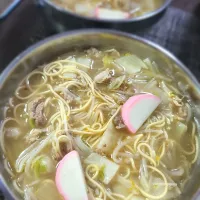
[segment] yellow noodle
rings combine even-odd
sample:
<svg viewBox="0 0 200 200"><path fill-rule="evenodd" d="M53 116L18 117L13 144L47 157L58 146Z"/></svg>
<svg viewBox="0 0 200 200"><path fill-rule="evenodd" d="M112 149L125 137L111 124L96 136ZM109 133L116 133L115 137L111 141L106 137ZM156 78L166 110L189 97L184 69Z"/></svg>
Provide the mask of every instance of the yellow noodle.
<svg viewBox="0 0 200 200"><path fill-rule="evenodd" d="M198 139L196 135L195 137L195 146L196 148L195 155L192 161L191 162L192 164L196 162L198 157L199 147Z"/></svg>
<svg viewBox="0 0 200 200"><path fill-rule="evenodd" d="M12 182L15 189L19 194L24 194L24 192L22 188L20 188L20 187L16 180L12 180L14 181Z"/></svg>
<svg viewBox="0 0 200 200"><path fill-rule="evenodd" d="M163 198L167 193L168 189L168 185L167 180L165 176L161 171L156 168L151 166L147 166L148 168L153 170L157 172L162 178L164 181L165 187L163 193L159 195L155 196L148 193L143 190L143 189L136 185L136 187L145 197L156 200L159 199Z"/></svg>
<svg viewBox="0 0 200 200"><path fill-rule="evenodd" d="M137 149L137 145L139 141L143 136L143 134L140 134L136 140L134 142L134 150L136 153Z"/></svg>
<svg viewBox="0 0 200 200"><path fill-rule="evenodd" d="M62 70L63 70L63 66L60 61L56 61L54 62L49 64L44 67L43 71L45 75L50 76L52 77L57 76L60 74L61 74ZM58 70L59 71L56 71L56 67ZM50 72L53 71L52 73Z"/></svg>
<svg viewBox="0 0 200 200"><path fill-rule="evenodd" d="M12 121L17 122L15 123L19 125L18 121L16 119L12 118L8 118L6 119L5 119L1 125L0 130L0 134L1 132L0 137L1 137L0 141L1 147L4 153L6 152L5 145L5 132L4 128L7 122L8 123L10 121Z"/></svg>
<svg viewBox="0 0 200 200"><path fill-rule="evenodd" d="M137 146L137 150L140 154L141 155L145 158L151 162L149 163L152 163L155 167L157 165L155 160L151 157L152 155L152 151L151 147L147 144L143 143L141 143ZM149 156L141 150L141 147L144 146L148 148L146 149L148 149L151 156Z"/></svg>
<svg viewBox="0 0 200 200"><path fill-rule="evenodd" d="M137 169L134 162L133 158L130 158L131 163L131 167L132 167L134 171L137 171Z"/></svg>
<svg viewBox="0 0 200 200"><path fill-rule="evenodd" d="M25 80L26 80L26 85L30 91L31 91L35 90L30 86L29 80L33 75L37 74L41 74L43 78L43 82L41 84L41 82L38 84L33 86L36 87L40 87L47 83L47 78L46 74L42 73L44 72L36 71L34 71L32 72L27 76Z"/></svg>
<svg viewBox="0 0 200 200"><path fill-rule="evenodd" d="M106 191L105 191L109 199L114 200L116 200L116 196L117 198L118 199L125 200L125 197L124 196L119 194L113 193Z"/></svg>
<svg viewBox="0 0 200 200"><path fill-rule="evenodd" d="M88 165L86 168L85 174L87 179L93 184L102 192L104 197L103 196L103 200L106 200L106 192L104 188L96 181L93 179L97 177L95 176L98 176L98 174L99 173L95 173L96 174L92 177L90 177L89 172L90 168L94 168L98 169L98 172L100 171L99 170L97 166L95 165Z"/></svg>
<svg viewBox="0 0 200 200"><path fill-rule="evenodd" d="M20 89L23 87L18 87L15 92L15 96L19 99L21 100L25 100L30 99L30 98L35 96L36 95L42 95L47 94L51 91L47 90L42 92L38 92L40 91L42 87L37 88L35 91L31 92L32 93L27 96L23 96L25 97L20 96L18 93L20 93Z"/></svg>
<svg viewBox="0 0 200 200"><path fill-rule="evenodd" d="M131 171L129 167L124 167L126 166L122 167L125 168L127 173L125 175L121 175L126 179L129 178L129 177L131 173ZM133 160L133 159L132 158L132 160Z"/></svg>

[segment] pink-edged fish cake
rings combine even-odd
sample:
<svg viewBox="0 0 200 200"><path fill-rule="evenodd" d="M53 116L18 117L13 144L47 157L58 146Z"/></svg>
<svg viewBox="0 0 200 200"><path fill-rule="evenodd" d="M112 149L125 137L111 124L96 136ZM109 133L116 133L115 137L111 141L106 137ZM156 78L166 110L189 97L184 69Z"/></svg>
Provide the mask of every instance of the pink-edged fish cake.
<svg viewBox="0 0 200 200"><path fill-rule="evenodd" d="M127 101L126 101L122 108L122 118L125 124L131 133L136 133L137 131L143 124L158 106L161 102L160 98L154 95L150 94L141 94L130 97Z"/></svg>
<svg viewBox="0 0 200 200"><path fill-rule="evenodd" d="M73 151L69 153L59 162L56 172L56 177L55 179L57 188L60 194L63 196L64 200L88 200L88 198L86 184L82 167L79 155L76 151Z"/></svg>

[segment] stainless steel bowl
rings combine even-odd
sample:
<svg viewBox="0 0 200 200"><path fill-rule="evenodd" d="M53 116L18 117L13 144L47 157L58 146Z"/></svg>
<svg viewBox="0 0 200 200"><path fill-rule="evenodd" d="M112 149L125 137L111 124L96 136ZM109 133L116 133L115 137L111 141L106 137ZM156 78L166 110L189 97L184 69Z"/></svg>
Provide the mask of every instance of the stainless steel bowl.
<svg viewBox="0 0 200 200"><path fill-rule="evenodd" d="M105 30L89 30L75 31L59 34L42 41L29 48L14 59L3 72L0 77L0 105L1 111L8 101L9 97L13 96L15 90L20 82L27 74L40 65L48 62L67 52L77 49L81 51L92 46L99 48L103 47L106 48L115 48L135 53L142 57L149 57L159 64L157 66L176 68L181 75L185 76L185 81L191 85L193 89L191 96L196 105L196 109L195 116L197 121L200 122L200 85L194 76L179 60L170 53L161 47L151 42L136 36L120 32ZM200 155L192 171L190 179L184 190L184 194L179 199L184 200L199 199L200 197L197 192L198 188L200 188ZM5 194L7 200L12 199L19 200L23 198L13 188L8 174L5 170L3 164L3 156L1 152L0 161L0 188ZM3 120L3 112L0 112L0 121Z"/></svg>
<svg viewBox="0 0 200 200"><path fill-rule="evenodd" d="M57 31L62 31L67 29L82 28L108 28L124 30L131 32L137 30L149 27L159 19L170 4L173 0L160 0L163 2L162 3L161 7L157 9L142 16L129 19L121 20L102 20L94 18L82 16L62 8L54 3L50 0L37 0L43 8L46 15L50 22L53 24Z"/></svg>

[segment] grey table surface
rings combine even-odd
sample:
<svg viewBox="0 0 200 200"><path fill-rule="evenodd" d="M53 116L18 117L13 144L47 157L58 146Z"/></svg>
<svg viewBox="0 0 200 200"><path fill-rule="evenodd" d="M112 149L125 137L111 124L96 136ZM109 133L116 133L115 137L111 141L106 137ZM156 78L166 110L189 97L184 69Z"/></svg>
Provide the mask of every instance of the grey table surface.
<svg viewBox="0 0 200 200"><path fill-rule="evenodd" d="M196 17L191 14L176 8L170 8L162 18L162 19L151 27L145 30L136 32L135 34L139 35L159 44L164 47L170 51L176 56L194 73L196 77L200 80L200 20ZM0 25L0 70L3 70L8 63L20 52L32 44L48 36L53 34L53 33L46 24L45 20L38 10L34 7L29 8L29 11L25 6L20 12L16 21L13 25L8 27L6 30L2 30ZM23 21L24 13L30 13L30 18L29 22ZM18 28L17 22L22 24L25 29L22 30ZM4 199L3 195L0 192L0 199Z"/></svg>
<svg viewBox="0 0 200 200"><path fill-rule="evenodd" d="M175 8L170 8L167 12L165 16L156 24L147 30L136 33L139 35L146 38L159 44L167 49L180 59L194 74L200 81L200 50L199 52L200 44L200 22L199 18L195 17L191 14Z"/></svg>

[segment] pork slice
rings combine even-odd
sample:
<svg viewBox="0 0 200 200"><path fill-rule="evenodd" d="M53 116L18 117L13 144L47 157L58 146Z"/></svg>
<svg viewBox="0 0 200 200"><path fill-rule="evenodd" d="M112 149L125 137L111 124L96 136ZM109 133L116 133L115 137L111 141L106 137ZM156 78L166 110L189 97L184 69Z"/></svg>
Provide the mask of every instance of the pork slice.
<svg viewBox="0 0 200 200"><path fill-rule="evenodd" d="M44 115L44 109L45 99L42 97L38 98L37 99L32 101L30 107L29 112L30 110L30 117L35 120L36 127L37 126L44 126L46 123L46 119Z"/></svg>

